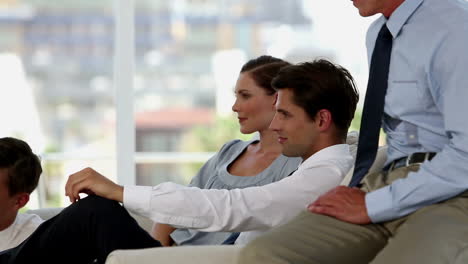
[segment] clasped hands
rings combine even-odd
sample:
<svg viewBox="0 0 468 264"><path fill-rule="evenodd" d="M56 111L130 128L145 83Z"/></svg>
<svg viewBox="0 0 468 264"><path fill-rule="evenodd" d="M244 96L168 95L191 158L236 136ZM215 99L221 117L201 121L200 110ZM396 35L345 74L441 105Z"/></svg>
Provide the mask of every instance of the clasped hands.
<svg viewBox="0 0 468 264"><path fill-rule="evenodd" d="M308 206L308 210L313 213L325 215L336 218L336 219L354 224L368 224L372 222L368 215L365 203L365 192L357 188L352 188L343 186L339 186L320 196L316 201L315 201Z"/></svg>
<svg viewBox="0 0 468 264"><path fill-rule="evenodd" d="M89 195L93 194L112 200L123 202L123 187L113 182L93 169L91 168L86 168L69 176L65 188L65 195L69 197L70 202L74 203L80 199L79 193L85 193Z"/></svg>

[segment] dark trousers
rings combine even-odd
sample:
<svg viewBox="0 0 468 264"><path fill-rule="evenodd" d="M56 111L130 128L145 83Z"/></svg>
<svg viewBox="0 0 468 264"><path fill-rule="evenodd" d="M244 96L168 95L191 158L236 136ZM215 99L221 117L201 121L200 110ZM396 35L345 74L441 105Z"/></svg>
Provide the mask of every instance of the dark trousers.
<svg viewBox="0 0 468 264"><path fill-rule="evenodd" d="M59 214L40 225L30 237L17 247L0 253L0 264L53 263L60 263L87 264L97 260L97 263L104 263L109 253L117 249L137 249L162 246L159 242L155 240L144 230L138 224L119 203L96 196L90 196L67 207Z"/></svg>

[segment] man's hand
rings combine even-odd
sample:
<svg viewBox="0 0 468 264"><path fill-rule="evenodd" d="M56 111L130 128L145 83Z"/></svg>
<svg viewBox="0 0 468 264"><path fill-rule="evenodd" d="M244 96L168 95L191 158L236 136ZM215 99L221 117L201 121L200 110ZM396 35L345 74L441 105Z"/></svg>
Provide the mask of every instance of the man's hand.
<svg viewBox="0 0 468 264"><path fill-rule="evenodd" d="M123 200L123 187L116 184L107 178L97 172L91 168L86 168L69 176L68 180L65 187L65 195L69 197L71 203L73 203L80 199L79 193L94 194L102 197L120 202L124 201Z"/></svg>
<svg viewBox="0 0 468 264"><path fill-rule="evenodd" d="M339 219L339 220L355 224L367 224L371 223L371 219L369 218L365 204L365 192L362 191L356 188L351 188L343 186L339 186L321 196L314 202L308 206L308 210L314 213L330 216Z"/></svg>

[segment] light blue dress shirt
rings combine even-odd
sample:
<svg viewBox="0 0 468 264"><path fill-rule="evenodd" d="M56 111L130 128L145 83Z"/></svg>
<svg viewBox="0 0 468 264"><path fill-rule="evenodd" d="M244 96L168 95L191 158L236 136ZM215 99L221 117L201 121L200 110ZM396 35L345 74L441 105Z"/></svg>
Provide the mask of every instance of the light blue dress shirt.
<svg viewBox="0 0 468 264"><path fill-rule="evenodd" d="M371 25L367 34L368 57L371 57L378 31L385 22L393 36L393 46L390 65L388 87L385 101L383 127L387 134L388 154L387 163L415 152L437 152L438 154L430 161L423 163L418 172L410 173L407 178L398 180L388 186L366 194L366 205L369 216L374 223L391 220L408 214L424 206L451 198L468 189L468 2L464 0L405 0L394 12L388 20L382 16Z"/></svg>

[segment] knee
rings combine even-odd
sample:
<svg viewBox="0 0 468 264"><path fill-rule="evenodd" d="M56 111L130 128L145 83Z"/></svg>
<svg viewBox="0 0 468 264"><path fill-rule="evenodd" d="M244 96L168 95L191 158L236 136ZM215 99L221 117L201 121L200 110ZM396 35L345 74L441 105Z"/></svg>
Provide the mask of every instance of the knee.
<svg viewBox="0 0 468 264"><path fill-rule="evenodd" d="M85 198L80 200L77 204L78 206L90 209L98 210L100 211L117 206L121 207L118 203L118 202L94 195L89 195L89 196Z"/></svg>
<svg viewBox="0 0 468 264"><path fill-rule="evenodd" d="M90 195L85 198L80 200L77 204L81 205L79 206L98 208L106 208L118 205L118 202L104 198L99 196L94 195Z"/></svg>
<svg viewBox="0 0 468 264"><path fill-rule="evenodd" d="M468 263L468 245L467 245L461 249L456 256L455 259L454 263L457 264L464 264Z"/></svg>
<svg viewBox="0 0 468 264"><path fill-rule="evenodd" d="M91 195L83 199L82 199L66 208L63 213L80 214L80 215L87 214L94 214L92 215L101 214L108 214L113 211L123 209L118 202L110 200L95 195Z"/></svg>

